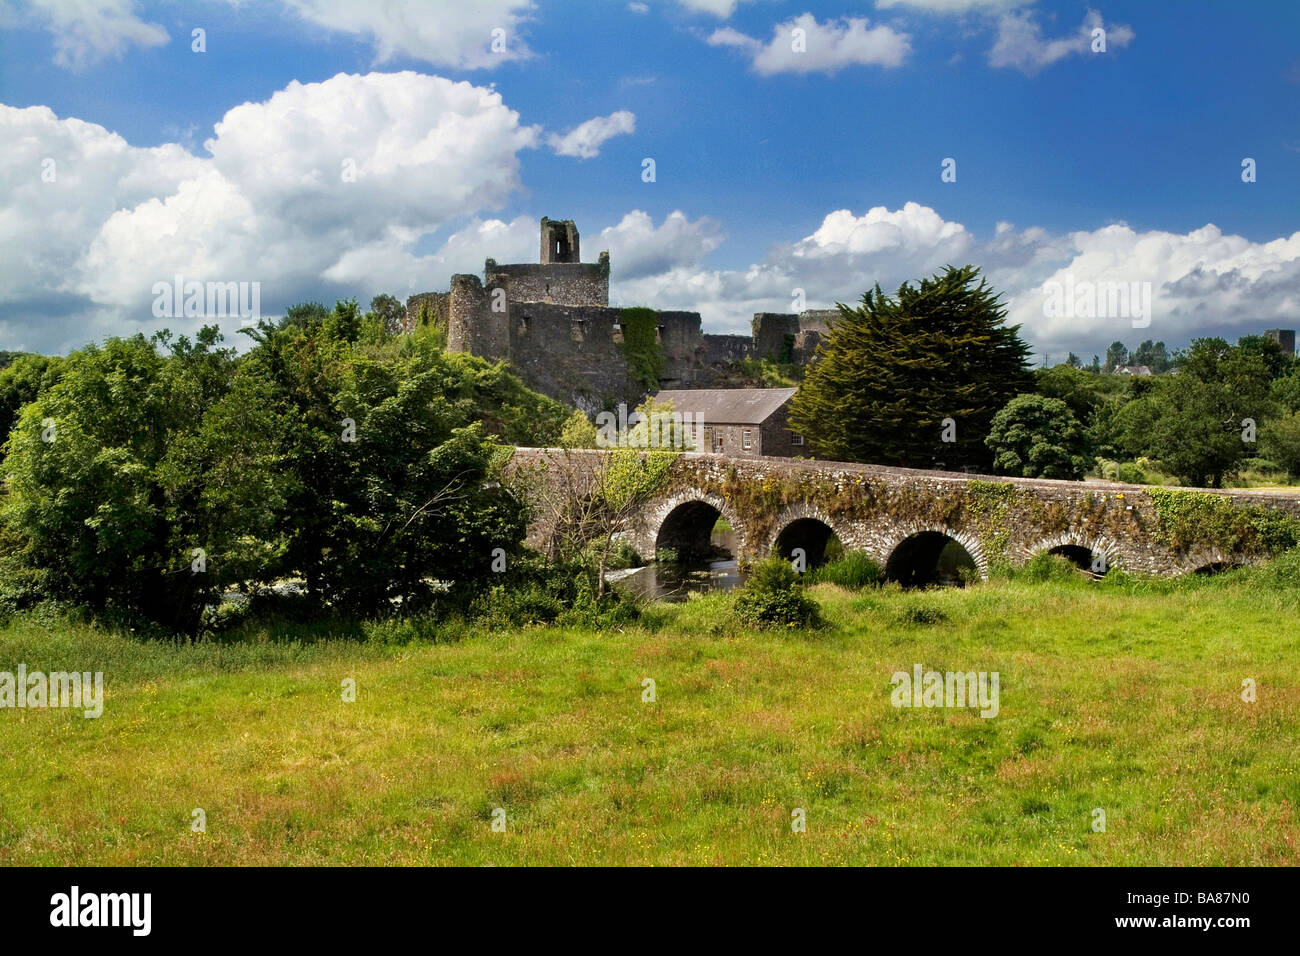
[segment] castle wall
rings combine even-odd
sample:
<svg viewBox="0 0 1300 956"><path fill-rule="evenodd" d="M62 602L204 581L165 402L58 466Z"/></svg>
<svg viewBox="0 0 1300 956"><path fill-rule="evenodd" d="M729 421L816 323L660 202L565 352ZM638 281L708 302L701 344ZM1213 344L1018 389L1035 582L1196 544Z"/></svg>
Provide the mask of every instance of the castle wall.
<svg viewBox="0 0 1300 956"><path fill-rule="evenodd" d="M510 358L508 325L509 321L509 304L505 296L496 297L507 311L494 312L492 307L494 291L501 286L492 281L485 287L477 276L466 274L452 275L448 301L448 351L466 352L495 361Z"/></svg>
<svg viewBox="0 0 1300 956"><path fill-rule="evenodd" d="M756 313L751 326L755 353L759 357L798 364L807 364L813 360L817 347L827 333L830 322L838 316L838 310L807 310L801 313Z"/></svg>
<svg viewBox="0 0 1300 956"><path fill-rule="evenodd" d="M485 265L485 276L499 276L508 285L510 298L515 301L552 303L575 306L607 306L609 297L609 272L608 257L604 256L599 263L499 264L489 258Z"/></svg>
<svg viewBox="0 0 1300 956"><path fill-rule="evenodd" d="M793 348L795 339L799 331L799 316L794 314L776 313L756 313L752 321L752 334L754 345L759 356L780 361L789 361L788 355Z"/></svg>
<svg viewBox="0 0 1300 956"><path fill-rule="evenodd" d="M824 333L810 329L800 333L796 340L793 359L796 363L806 365L812 363L816 357L817 348L824 341Z"/></svg>
<svg viewBox="0 0 1300 956"><path fill-rule="evenodd" d="M406 312L403 319L403 331L411 333L419 322L422 309L427 309L428 320L446 328L449 315L449 292L428 292L409 296L406 302Z"/></svg>
<svg viewBox="0 0 1300 956"><path fill-rule="evenodd" d="M821 309L819 310L806 310L798 315L798 324L800 333L810 330L817 331L824 334L830 323L839 317L839 309Z"/></svg>
<svg viewBox="0 0 1300 956"><path fill-rule="evenodd" d="M659 311L657 315L660 344L669 363L680 362L692 362L701 343L701 316L694 312L670 311Z"/></svg>
<svg viewBox="0 0 1300 956"><path fill-rule="evenodd" d="M513 366L530 387L592 413L623 402L632 407L639 402L646 388L630 379L627 364L614 332L622 310L605 306L574 306L540 302L516 302L510 303L509 348Z"/></svg>
<svg viewBox="0 0 1300 956"><path fill-rule="evenodd" d="M830 323L839 317L839 309L830 309L826 310L807 310L798 316L799 331L796 336L793 358L796 363L809 364L815 359L818 346L824 341L829 331Z"/></svg>
<svg viewBox="0 0 1300 956"><path fill-rule="evenodd" d="M701 338L701 351L699 355L699 363L706 366L733 363L746 359L758 357L752 338L747 336L724 334L703 334Z"/></svg>

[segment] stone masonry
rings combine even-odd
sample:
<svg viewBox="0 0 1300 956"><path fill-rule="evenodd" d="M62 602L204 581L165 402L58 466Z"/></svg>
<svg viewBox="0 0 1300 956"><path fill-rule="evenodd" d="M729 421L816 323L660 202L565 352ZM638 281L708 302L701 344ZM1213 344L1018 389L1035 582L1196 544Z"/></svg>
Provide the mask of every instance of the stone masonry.
<svg viewBox="0 0 1300 956"><path fill-rule="evenodd" d="M1265 554L1250 545L1227 551L1211 540L1193 540L1172 544L1163 530L1150 486L977 476L880 466L788 459L734 459L706 453L681 453L674 462L666 485L640 512L624 534L641 555L649 557L665 545L681 552L707 552L709 534L717 517L726 517L734 530L739 560L756 560L799 543L814 551L833 533L846 549L865 551L885 568L917 540L956 541L968 554L980 576L986 576L995 560L1018 566L1042 552L1074 553L1140 574L1167 576L1254 561ZM509 468L514 475L528 474L528 485L575 474L595 474L606 452L516 448ZM1186 490L1219 497L1235 507L1300 516L1300 493ZM530 529L530 545L543 546L548 534L543 516Z"/></svg>

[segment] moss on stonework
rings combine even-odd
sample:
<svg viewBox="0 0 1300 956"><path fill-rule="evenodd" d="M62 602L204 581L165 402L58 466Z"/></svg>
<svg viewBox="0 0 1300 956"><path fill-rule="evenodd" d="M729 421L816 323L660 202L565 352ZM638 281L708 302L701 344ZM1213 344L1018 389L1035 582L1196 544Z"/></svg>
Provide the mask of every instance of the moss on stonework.
<svg viewBox="0 0 1300 956"><path fill-rule="evenodd" d="M990 572L996 573L1004 570L1011 565L1006 549L1010 538L1009 512L1018 504L1019 495L1016 488L1012 483L971 480L966 485L967 509L985 555Z"/></svg>
<svg viewBox="0 0 1300 956"><path fill-rule="evenodd" d="M1157 539L1179 551L1210 547L1228 553L1276 555L1300 543L1300 518L1258 504L1235 504L1227 497L1201 492L1155 488L1145 490L1154 504L1157 520L1154 532Z"/></svg>
<svg viewBox="0 0 1300 956"><path fill-rule="evenodd" d="M620 310L620 322L622 329L621 349L629 368L630 376L648 390L657 390L666 365L666 360L658 333L658 311L645 307L633 307Z"/></svg>

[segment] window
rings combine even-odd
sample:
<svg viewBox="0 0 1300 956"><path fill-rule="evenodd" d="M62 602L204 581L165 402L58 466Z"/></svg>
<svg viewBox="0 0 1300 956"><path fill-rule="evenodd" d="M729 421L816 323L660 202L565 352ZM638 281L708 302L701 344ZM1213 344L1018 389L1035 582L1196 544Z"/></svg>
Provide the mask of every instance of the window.
<svg viewBox="0 0 1300 956"><path fill-rule="evenodd" d="M794 446L802 446L804 443L804 439L801 434L791 433L791 444Z"/></svg>
<svg viewBox="0 0 1300 956"><path fill-rule="evenodd" d="M518 334L521 336L525 336L529 334L532 319L531 316L525 315L520 318L518 329Z"/></svg>
<svg viewBox="0 0 1300 956"><path fill-rule="evenodd" d="M752 429L742 429L742 449L747 451L752 449Z"/></svg>
<svg viewBox="0 0 1300 956"><path fill-rule="evenodd" d="M577 319L572 322L571 329L571 337L573 341L580 342L584 341L585 337L585 321L581 319Z"/></svg>
<svg viewBox="0 0 1300 956"><path fill-rule="evenodd" d="M656 328L656 343L662 343L663 337L664 326L658 325Z"/></svg>
<svg viewBox="0 0 1300 956"><path fill-rule="evenodd" d="M721 432L715 431L713 433L712 449L714 453L720 453L723 448L723 436Z"/></svg>
<svg viewBox="0 0 1300 956"><path fill-rule="evenodd" d="M622 343L624 339L623 325L619 322L614 322L613 327L612 338L615 343Z"/></svg>

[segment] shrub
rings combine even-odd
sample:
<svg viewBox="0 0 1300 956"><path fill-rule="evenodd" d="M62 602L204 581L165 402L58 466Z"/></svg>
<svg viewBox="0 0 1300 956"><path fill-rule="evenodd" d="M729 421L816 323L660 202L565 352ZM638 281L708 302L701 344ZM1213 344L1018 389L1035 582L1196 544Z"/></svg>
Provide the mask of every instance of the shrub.
<svg viewBox="0 0 1300 956"><path fill-rule="evenodd" d="M237 372L234 350L217 347L220 337L216 327L205 327L193 342L161 332L152 338L113 339L72 353L62 363L61 379L24 408L10 436L3 467L7 493L3 502L5 577L5 606L24 606L37 594L83 605L104 617L157 624L194 635L207 605L215 603L224 588L255 574L261 562L259 542L278 535L275 511L290 490L277 440L281 420L268 404L268 388Z"/></svg>
<svg viewBox="0 0 1300 956"><path fill-rule="evenodd" d="M548 563L536 554L527 554L513 565L498 584L480 593L469 602L465 617L487 627L516 627L547 623L592 627L618 627L635 621L641 615L642 603L637 596L622 588L610 588L599 599L593 590L590 577L579 561Z"/></svg>
<svg viewBox="0 0 1300 956"><path fill-rule="evenodd" d="M565 610L564 604L555 593L542 584L531 583L523 586L496 585L483 593L471 604L470 615L483 624L496 627L514 627L554 622Z"/></svg>
<svg viewBox="0 0 1300 956"><path fill-rule="evenodd" d="M632 591L619 587L613 587L606 591L603 597L598 600L589 591L585 591L555 620L559 625L601 629L607 628L615 629L635 623L640 619L645 601Z"/></svg>
<svg viewBox="0 0 1300 956"><path fill-rule="evenodd" d="M1157 517L1156 538L1178 549L1198 544L1215 546L1225 553L1235 552L1279 554L1300 544L1300 518L1256 504L1238 504L1216 495L1187 490L1153 489L1149 492L1156 509Z"/></svg>
<svg viewBox="0 0 1300 956"><path fill-rule="evenodd" d="M605 559L605 571L611 571L622 570L641 566L645 564L644 560L634 547L626 541L621 539L612 542ZM594 541L584 549L584 561L591 567L596 567L599 560L599 552L604 543L600 541Z"/></svg>
<svg viewBox="0 0 1300 956"><path fill-rule="evenodd" d="M1300 549L1292 549L1275 559L1251 568L1248 573L1259 591L1293 590L1300 589Z"/></svg>
<svg viewBox="0 0 1300 956"><path fill-rule="evenodd" d="M1261 434L1261 444L1265 453L1276 462L1275 467L1284 468L1292 477L1300 477L1300 414L1293 412L1276 417L1266 422ZM1291 379L1300 383L1300 376L1292 375ZM1262 470L1261 462L1257 461L1252 464Z"/></svg>
<svg viewBox="0 0 1300 956"><path fill-rule="evenodd" d="M1120 463L1117 469L1117 481L1130 484L1145 484L1147 479L1145 471L1135 463Z"/></svg>
<svg viewBox="0 0 1300 956"><path fill-rule="evenodd" d="M944 611L935 605L923 604L917 604L904 607L898 614L896 618L899 624L912 625L932 625L946 622L948 618Z"/></svg>
<svg viewBox="0 0 1300 956"><path fill-rule="evenodd" d="M619 318L623 331L621 349L626 360L632 377L650 389L657 389L665 368L666 360L662 344L657 340L658 312L646 307L622 308Z"/></svg>
<svg viewBox="0 0 1300 956"><path fill-rule="evenodd" d="M1080 569L1068 559L1060 555L1045 553L1039 553L1029 560L1016 576L1031 583L1062 582L1075 582L1082 579Z"/></svg>
<svg viewBox="0 0 1300 956"><path fill-rule="evenodd" d="M427 613L403 617L392 617L366 623L361 627L367 641L387 645L404 645L414 643L443 643L460 636L456 628L448 626L447 622Z"/></svg>
<svg viewBox="0 0 1300 956"><path fill-rule="evenodd" d="M817 603L805 594L802 582L789 563L778 557L772 557L755 565L745 584L737 593L734 605L734 611L738 619L746 625L760 627L778 626L783 627L817 627L821 625L820 609Z"/></svg>
<svg viewBox="0 0 1300 956"><path fill-rule="evenodd" d="M884 574L883 569L864 552L851 551L845 553L844 557L815 569L805 579L810 583L830 583L855 590L877 585L883 580Z"/></svg>

